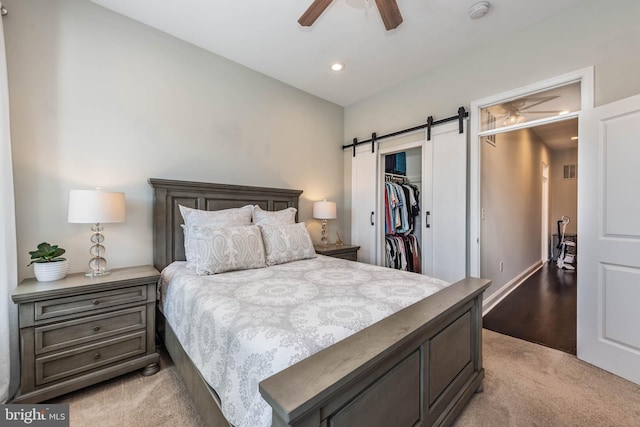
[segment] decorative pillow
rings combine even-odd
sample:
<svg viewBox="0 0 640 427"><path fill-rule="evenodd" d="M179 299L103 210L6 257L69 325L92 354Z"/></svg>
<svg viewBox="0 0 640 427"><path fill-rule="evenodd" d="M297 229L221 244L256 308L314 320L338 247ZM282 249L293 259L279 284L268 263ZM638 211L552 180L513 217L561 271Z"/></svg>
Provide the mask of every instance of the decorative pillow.
<svg viewBox="0 0 640 427"><path fill-rule="evenodd" d="M209 275L234 270L239 270L265 267L265 253L260 229L256 225L226 228L218 228L207 226L196 226L192 227L190 233L195 242L196 252L195 264L196 274L201 275Z"/></svg>
<svg viewBox="0 0 640 427"><path fill-rule="evenodd" d="M194 226L208 226L218 228L224 228L251 225L251 221L253 210L253 206L249 205L239 208L234 208L215 211L209 211L190 208L179 205L180 212L184 220L184 232L185 254L188 267L194 267L196 252L195 240L191 238L191 228Z"/></svg>
<svg viewBox="0 0 640 427"><path fill-rule="evenodd" d="M291 207L277 211L266 211L262 209L256 204L253 211L253 224L280 225L284 225L295 224L295 216L298 209Z"/></svg>
<svg viewBox="0 0 640 427"><path fill-rule="evenodd" d="M266 263L269 266L302 259L315 258L316 254L310 236L304 223L295 223L295 224L276 226L264 224L258 224L262 232L262 237L264 244Z"/></svg>

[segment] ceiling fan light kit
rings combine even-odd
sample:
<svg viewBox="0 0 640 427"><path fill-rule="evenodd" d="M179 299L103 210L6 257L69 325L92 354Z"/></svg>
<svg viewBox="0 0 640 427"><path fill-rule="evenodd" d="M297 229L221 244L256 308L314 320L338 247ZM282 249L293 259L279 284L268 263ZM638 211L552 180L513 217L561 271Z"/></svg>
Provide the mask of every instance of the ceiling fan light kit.
<svg viewBox="0 0 640 427"><path fill-rule="evenodd" d="M526 117L517 114L515 115L510 115L506 117L504 121L505 125L505 126L510 125L518 124L522 123L526 121Z"/></svg>
<svg viewBox="0 0 640 427"><path fill-rule="evenodd" d="M489 12L490 4L488 1L482 1L472 5L469 9L469 15L471 19L478 19L484 16Z"/></svg>

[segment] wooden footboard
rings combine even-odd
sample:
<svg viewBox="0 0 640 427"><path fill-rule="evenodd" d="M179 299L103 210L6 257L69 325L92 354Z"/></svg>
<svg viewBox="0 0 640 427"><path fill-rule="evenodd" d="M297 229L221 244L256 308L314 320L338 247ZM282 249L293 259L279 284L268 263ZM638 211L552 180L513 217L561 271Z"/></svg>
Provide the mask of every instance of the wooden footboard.
<svg viewBox="0 0 640 427"><path fill-rule="evenodd" d="M467 278L371 326L261 382L260 391L263 397L273 408L273 426L389 426L450 425L480 385L484 376L481 351L482 305L482 293L491 284L488 280Z"/></svg>

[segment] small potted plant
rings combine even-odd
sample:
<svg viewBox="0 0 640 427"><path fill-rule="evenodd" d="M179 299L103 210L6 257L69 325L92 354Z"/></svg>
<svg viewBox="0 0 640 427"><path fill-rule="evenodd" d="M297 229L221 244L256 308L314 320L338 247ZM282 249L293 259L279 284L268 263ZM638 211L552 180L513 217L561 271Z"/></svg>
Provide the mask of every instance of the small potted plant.
<svg viewBox="0 0 640 427"><path fill-rule="evenodd" d="M69 263L66 258L60 257L65 253L65 249L61 248L56 245L51 245L46 242L38 244L36 251L30 251L31 259L29 266L33 264L35 277L39 281L52 281L59 280L65 277L68 271Z"/></svg>

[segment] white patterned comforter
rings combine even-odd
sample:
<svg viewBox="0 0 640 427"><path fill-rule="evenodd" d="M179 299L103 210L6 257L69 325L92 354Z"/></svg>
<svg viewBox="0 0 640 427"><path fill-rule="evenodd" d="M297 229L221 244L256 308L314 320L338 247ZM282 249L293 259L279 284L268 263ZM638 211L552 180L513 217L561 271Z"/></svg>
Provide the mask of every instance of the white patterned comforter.
<svg viewBox="0 0 640 427"><path fill-rule="evenodd" d="M271 426L271 409L259 394L258 383L270 376L334 343L447 286L443 281L416 274L322 256L312 259L302 260L264 268L230 272L208 276L198 276L182 262L174 262L162 272L160 294L164 315L188 354L204 378L219 395L223 413L229 422L238 427Z"/></svg>

